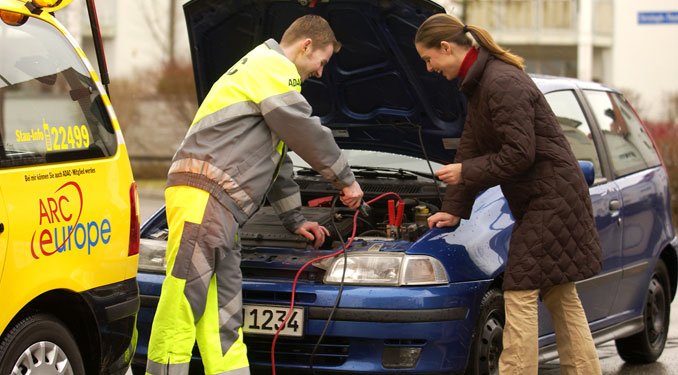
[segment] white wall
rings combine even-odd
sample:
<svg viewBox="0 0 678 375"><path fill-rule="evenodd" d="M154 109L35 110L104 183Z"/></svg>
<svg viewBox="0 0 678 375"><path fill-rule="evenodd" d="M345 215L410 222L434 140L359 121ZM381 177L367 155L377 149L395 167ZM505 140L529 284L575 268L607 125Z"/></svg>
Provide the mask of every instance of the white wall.
<svg viewBox="0 0 678 375"><path fill-rule="evenodd" d="M155 1L123 0L107 0L97 2L103 5L98 7L98 12L115 12L116 15L114 37L104 42L107 51L115 51L107 55L110 73L111 77L129 76L141 70L160 65L167 57L169 0ZM187 34L182 6L184 0L177 0L175 11L175 50L178 58L186 61L190 59ZM110 9L113 5L116 9Z"/></svg>
<svg viewBox="0 0 678 375"><path fill-rule="evenodd" d="M648 24L638 24L638 12L678 12L678 1L672 0L615 0L614 29L612 56L612 71L610 84L617 88L632 90L640 95L641 103L633 104L643 109L646 120L663 120L666 109L665 97L669 92L678 93L678 23Z"/></svg>

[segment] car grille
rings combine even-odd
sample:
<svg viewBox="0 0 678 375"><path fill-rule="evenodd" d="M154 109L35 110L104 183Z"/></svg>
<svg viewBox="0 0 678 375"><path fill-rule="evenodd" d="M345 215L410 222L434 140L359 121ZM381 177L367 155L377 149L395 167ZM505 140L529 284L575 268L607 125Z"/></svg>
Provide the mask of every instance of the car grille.
<svg viewBox="0 0 678 375"><path fill-rule="evenodd" d="M248 264L242 267L243 278L254 280L277 280L284 281L288 280L290 281L294 279L298 271L299 270L282 269L255 267ZM308 267L309 271L303 271L299 276L299 280L302 280L310 282L322 282L325 272L324 270L321 270L314 267Z"/></svg>
<svg viewBox="0 0 678 375"><path fill-rule="evenodd" d="M282 304L289 305L291 298L291 292L279 292L263 291L243 289L243 297L244 303L257 304ZM295 303L314 303L316 300L316 293L309 293L297 292L295 295Z"/></svg>
<svg viewBox="0 0 678 375"><path fill-rule="evenodd" d="M318 340L318 336L311 336L301 339L285 338L279 337L276 343L275 354L276 365L309 365L312 351ZM339 366L343 364L348 357L349 351L349 342L347 338L328 337L324 337L317 349L313 358L313 366ZM270 363L272 337L250 336L245 335L244 340L248 349L248 356L251 362L261 362Z"/></svg>

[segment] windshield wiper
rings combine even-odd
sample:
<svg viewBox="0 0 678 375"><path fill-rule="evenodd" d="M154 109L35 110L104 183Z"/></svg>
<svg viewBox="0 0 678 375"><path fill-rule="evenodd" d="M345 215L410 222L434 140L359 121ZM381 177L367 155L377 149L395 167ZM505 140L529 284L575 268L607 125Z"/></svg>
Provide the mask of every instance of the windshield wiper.
<svg viewBox="0 0 678 375"><path fill-rule="evenodd" d="M400 168L378 167L374 167L351 165L351 167L355 175L368 178L377 178L382 177L409 180L414 180L420 177L431 178L430 174L407 170Z"/></svg>
<svg viewBox="0 0 678 375"><path fill-rule="evenodd" d="M419 171L406 170L401 168L375 167L355 165L351 165L354 175L366 178L389 178L405 180L415 180L419 177L423 177L428 179L432 179L430 173L418 172ZM315 176L320 174L308 167L295 165L295 174L303 176Z"/></svg>
<svg viewBox="0 0 678 375"><path fill-rule="evenodd" d="M296 175L307 176L316 176L320 174L313 169L309 167L304 166L294 165L295 173Z"/></svg>

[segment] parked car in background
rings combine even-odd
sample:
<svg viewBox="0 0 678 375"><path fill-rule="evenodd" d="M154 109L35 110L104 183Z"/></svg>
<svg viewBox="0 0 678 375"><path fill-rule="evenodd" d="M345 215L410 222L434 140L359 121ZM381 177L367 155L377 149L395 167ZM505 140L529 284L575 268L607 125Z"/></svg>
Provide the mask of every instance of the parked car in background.
<svg viewBox="0 0 678 375"><path fill-rule="evenodd" d="M496 373L505 316L501 288L513 218L499 187L490 188L477 196L471 217L455 228L427 229L425 217L439 210L445 185L433 177L432 171L453 159L465 119L465 101L455 84L428 73L412 45L417 26L440 7L428 1L337 1L304 5L297 2L262 1L227 3L194 0L185 5L199 100L204 98L212 83L250 48L270 37L278 38L290 21L305 13L317 13L329 20L344 48L327 66L321 79L307 80L302 91L345 152L369 202L386 193L395 193L372 202L368 216L331 203L338 192L296 157L296 181L301 186L304 215L329 227L333 236L320 250L311 249L305 240L285 231L270 207L264 206L241 230L245 340L252 369L270 373L272 338L290 305L295 276L302 265L318 256L332 254L355 232L355 239L344 254L313 263L299 275L294 295L296 308L282 331L275 348L276 373L359 373L476 374ZM651 140L630 104L619 92L604 85L564 78L533 76L556 115L589 184L595 218L603 249L603 270L599 275L576 284L596 343L614 340L621 358L632 363L653 362L661 355L667 338L671 300L675 297L678 263L666 173ZM165 252L168 229L163 208L143 224L139 271L142 304L138 321L139 343L134 362L135 371L144 366L150 328L165 272ZM552 322L540 305L539 326L540 359L544 362L557 357ZM201 371L197 349L192 371Z"/></svg>

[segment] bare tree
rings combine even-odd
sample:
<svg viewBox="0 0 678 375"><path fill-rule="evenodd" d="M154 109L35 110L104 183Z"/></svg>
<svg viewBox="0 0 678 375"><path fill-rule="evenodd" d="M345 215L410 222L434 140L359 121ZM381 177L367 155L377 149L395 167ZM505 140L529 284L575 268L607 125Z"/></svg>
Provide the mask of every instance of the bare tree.
<svg viewBox="0 0 678 375"><path fill-rule="evenodd" d="M144 19L150 33L157 42L155 45L159 48L162 56L157 68L143 72L144 82L154 88L153 96L155 100L159 100L165 103L165 109L176 117L176 123L183 123L186 127L190 124L197 107L192 66L190 61L183 61L177 57L177 36L176 29L178 0L170 0L163 3L168 4L166 21L152 17L157 13L158 2L140 2ZM154 7L153 11L149 8Z"/></svg>
<svg viewBox="0 0 678 375"><path fill-rule="evenodd" d="M667 94L666 100L666 117L669 122L675 125L678 125L678 91Z"/></svg>
<svg viewBox="0 0 678 375"><path fill-rule="evenodd" d="M647 110L646 106L644 104L640 93L632 89L622 88L620 90L625 98L631 103L633 103L633 106L638 115L641 119L646 118Z"/></svg>

